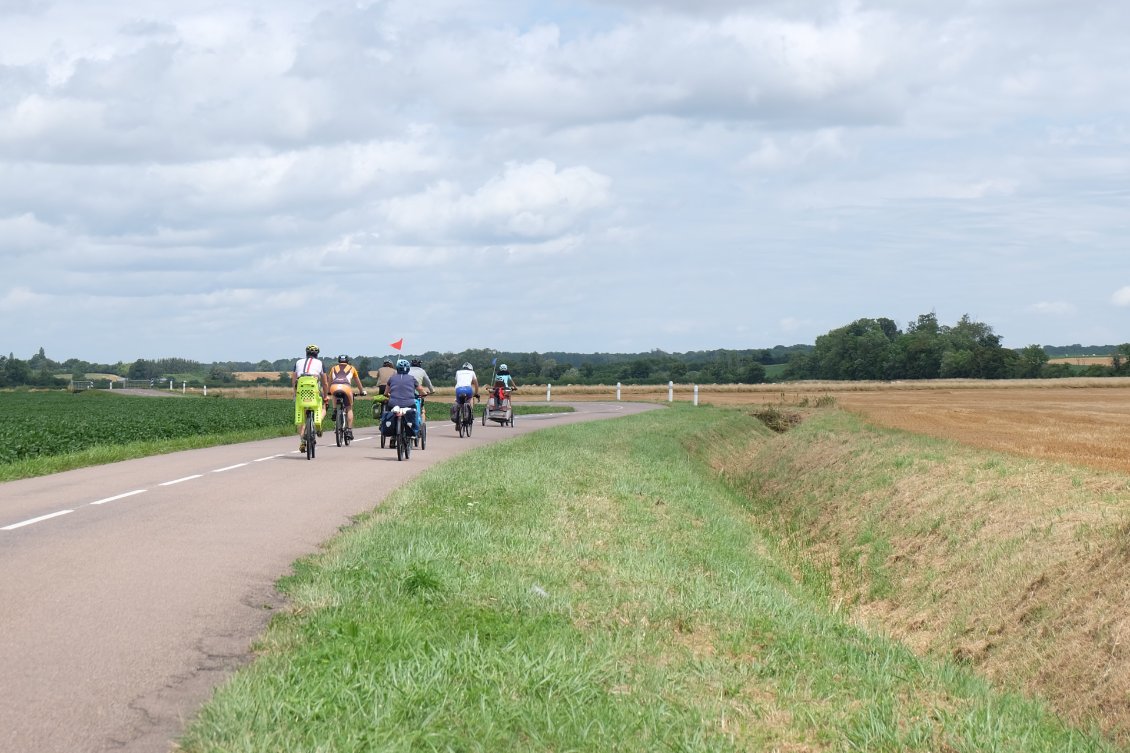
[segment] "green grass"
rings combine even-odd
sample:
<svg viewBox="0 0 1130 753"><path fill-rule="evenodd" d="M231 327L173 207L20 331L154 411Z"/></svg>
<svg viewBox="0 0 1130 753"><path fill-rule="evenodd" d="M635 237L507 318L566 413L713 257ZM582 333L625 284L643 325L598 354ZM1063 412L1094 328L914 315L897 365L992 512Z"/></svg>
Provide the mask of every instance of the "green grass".
<svg viewBox="0 0 1130 753"><path fill-rule="evenodd" d="M771 440L761 423L740 411L677 405L634 417L558 427L478 450L436 467L393 495L280 583L292 606L273 620L254 662L222 686L187 729L181 744L185 751L697 751L1111 751L1098 737L1068 727L1034 700L999 692L954 663L920 659L900 644L866 633L826 608L825 597L792 580L742 499L704 462L724 444L741 449Z"/></svg>

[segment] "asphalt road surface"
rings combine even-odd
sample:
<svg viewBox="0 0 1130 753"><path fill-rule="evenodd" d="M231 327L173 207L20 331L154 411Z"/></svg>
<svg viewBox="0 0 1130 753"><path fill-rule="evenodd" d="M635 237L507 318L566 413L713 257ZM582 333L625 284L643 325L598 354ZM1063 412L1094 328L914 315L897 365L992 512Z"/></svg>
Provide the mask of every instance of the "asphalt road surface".
<svg viewBox="0 0 1130 753"><path fill-rule="evenodd" d="M314 461L297 453L297 439L281 438L169 454L0 484L0 751L7 753L82 753L100 751L165 753L214 687L251 658L249 648L282 601L274 586L296 559L314 552L357 514L373 509L388 493L428 467L464 451L541 428L638 412L656 406L627 403L576 403L576 413L518 416L513 428L477 421L471 438L459 439L443 405L433 409L425 450L415 450L408 461L398 462L394 451L380 448L375 429L359 430L352 446L337 448L330 430L320 441Z"/></svg>

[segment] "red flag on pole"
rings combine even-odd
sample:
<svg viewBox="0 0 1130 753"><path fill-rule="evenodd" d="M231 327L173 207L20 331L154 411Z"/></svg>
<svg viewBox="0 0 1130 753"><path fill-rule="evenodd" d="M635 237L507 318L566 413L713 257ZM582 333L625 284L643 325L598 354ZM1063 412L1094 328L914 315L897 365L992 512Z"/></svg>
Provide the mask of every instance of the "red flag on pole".
<svg viewBox="0 0 1130 753"><path fill-rule="evenodd" d="M395 342L390 344L390 348L391 347L398 351L401 350L403 343L403 337Z"/></svg>

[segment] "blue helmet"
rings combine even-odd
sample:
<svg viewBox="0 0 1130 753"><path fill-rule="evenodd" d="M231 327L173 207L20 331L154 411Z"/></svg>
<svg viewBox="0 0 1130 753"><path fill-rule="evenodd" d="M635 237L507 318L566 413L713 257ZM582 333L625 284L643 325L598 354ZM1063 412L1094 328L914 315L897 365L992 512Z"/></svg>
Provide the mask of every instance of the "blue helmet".
<svg viewBox="0 0 1130 753"><path fill-rule="evenodd" d="M409 372L410 368L410 364L408 360L402 358L397 360L396 365L396 369L398 373L405 374Z"/></svg>

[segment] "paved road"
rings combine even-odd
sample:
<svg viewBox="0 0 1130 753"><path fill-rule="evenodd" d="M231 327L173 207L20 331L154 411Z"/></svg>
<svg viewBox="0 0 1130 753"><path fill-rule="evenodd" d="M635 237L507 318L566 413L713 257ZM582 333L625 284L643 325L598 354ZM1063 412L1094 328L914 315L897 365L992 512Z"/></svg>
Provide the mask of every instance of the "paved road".
<svg viewBox="0 0 1130 753"><path fill-rule="evenodd" d="M399 463L394 452L380 449L375 430L359 430L352 446L337 448L327 433L313 462L298 454L296 439L277 439L176 453L0 484L0 751L27 753L83 753L101 751L164 753L215 685L250 658L248 650L282 600L273 586L296 559L311 553L359 513L373 508L391 491L431 465L465 450L548 426L634 413L654 406L625 403L577 403L575 413L518 417L515 429L477 423L472 438L458 439L451 422L432 419L426 449Z"/></svg>

